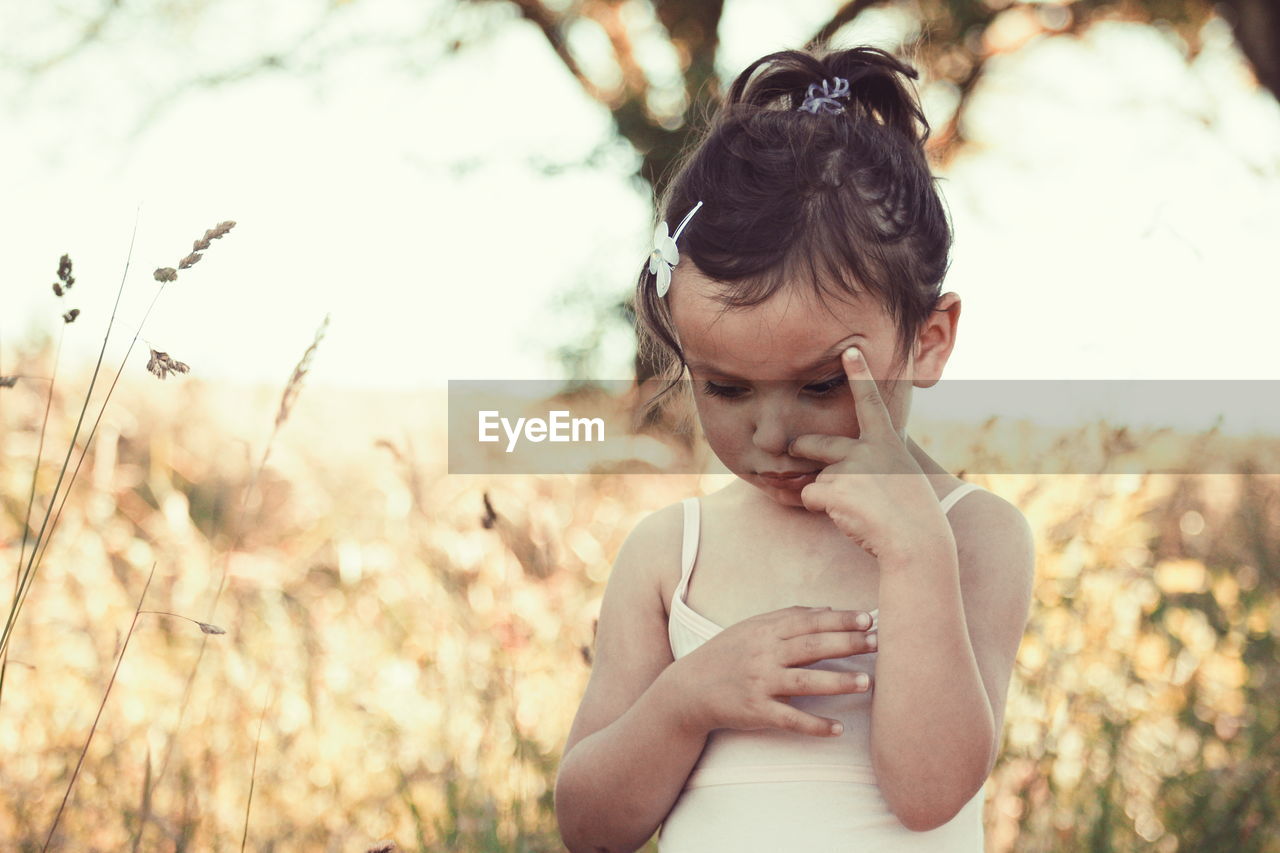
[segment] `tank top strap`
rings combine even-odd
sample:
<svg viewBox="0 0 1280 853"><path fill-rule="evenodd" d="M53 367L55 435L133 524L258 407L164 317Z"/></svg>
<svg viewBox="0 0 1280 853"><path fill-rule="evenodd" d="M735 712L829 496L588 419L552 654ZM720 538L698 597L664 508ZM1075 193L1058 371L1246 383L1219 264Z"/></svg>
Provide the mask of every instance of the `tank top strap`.
<svg viewBox="0 0 1280 853"><path fill-rule="evenodd" d="M962 483L962 484L944 497L941 501L941 506L945 515L960 499L971 492L981 489L983 487L971 482Z"/></svg>
<svg viewBox="0 0 1280 853"><path fill-rule="evenodd" d="M695 563L699 544L700 526L700 507L696 496L682 500L684 515L681 566L681 576L679 584L676 590L676 595L684 600L692 570Z"/></svg>

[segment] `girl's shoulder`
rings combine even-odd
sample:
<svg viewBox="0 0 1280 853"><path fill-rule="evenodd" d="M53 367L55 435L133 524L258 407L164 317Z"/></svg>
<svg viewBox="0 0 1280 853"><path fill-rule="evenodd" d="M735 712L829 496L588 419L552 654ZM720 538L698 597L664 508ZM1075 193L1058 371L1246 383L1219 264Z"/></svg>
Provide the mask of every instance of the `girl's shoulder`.
<svg viewBox="0 0 1280 853"><path fill-rule="evenodd" d="M628 562L642 563L651 583L656 587L662 602L663 611L669 618L671 601L681 578L684 540L686 536L686 502L691 499L697 503L699 538L703 538L709 519L713 522L724 514L735 514L742 497L727 487L716 491L671 503L644 516L635 526L624 544L624 550L631 551Z"/></svg>
<svg viewBox="0 0 1280 853"><path fill-rule="evenodd" d="M630 570L642 573L647 576L646 585L660 591L665 614L670 595L679 581L681 548L684 532L684 514L683 501L676 501L642 516L624 540L615 570L625 561Z"/></svg>
<svg viewBox="0 0 1280 853"><path fill-rule="evenodd" d="M1034 575L1035 537L1029 521L1017 505L993 491L980 487L962 496L948 511L947 516L952 528L958 552L961 556L960 578L963 589L998 582L1020 588L1026 585Z"/></svg>
<svg viewBox="0 0 1280 853"><path fill-rule="evenodd" d="M1011 518L1023 518L1021 510L1014 504L995 492L983 486L948 474L945 478L930 478L940 501L944 500L958 490L967 487L947 514L954 525L961 522L967 526L980 525L994 521L1007 524Z"/></svg>
<svg viewBox="0 0 1280 853"><path fill-rule="evenodd" d="M679 553L683 531L683 501L677 501L650 512L639 519L631 530L623 543L623 548L650 561Z"/></svg>
<svg viewBox="0 0 1280 853"><path fill-rule="evenodd" d="M945 471L937 470L928 472L926 476L940 503L959 492L958 498L953 498L947 516L954 529L957 525L968 526L988 518L994 513L1007 515L1010 511L1021 516L1020 511L1011 503L985 487Z"/></svg>

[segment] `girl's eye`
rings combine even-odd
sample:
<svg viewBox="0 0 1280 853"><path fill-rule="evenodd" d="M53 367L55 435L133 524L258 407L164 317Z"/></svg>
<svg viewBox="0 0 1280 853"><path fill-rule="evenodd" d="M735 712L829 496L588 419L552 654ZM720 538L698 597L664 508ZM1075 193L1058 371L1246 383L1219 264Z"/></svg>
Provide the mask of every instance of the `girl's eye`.
<svg viewBox="0 0 1280 853"><path fill-rule="evenodd" d="M704 380L703 385L703 392L708 396L735 399L741 398L748 390L737 386L723 385ZM840 388L845 382L845 376L837 376L823 382L811 384L804 387L805 391L814 396L823 397L829 396Z"/></svg>
<svg viewBox="0 0 1280 853"><path fill-rule="evenodd" d="M805 386L805 390L817 396L826 396L837 390L845 381L845 377L839 376L822 382Z"/></svg>
<svg viewBox="0 0 1280 853"><path fill-rule="evenodd" d="M709 396L716 397L722 397L730 399L736 399L744 393L744 389L734 386L719 385L706 380L703 384L704 393Z"/></svg>

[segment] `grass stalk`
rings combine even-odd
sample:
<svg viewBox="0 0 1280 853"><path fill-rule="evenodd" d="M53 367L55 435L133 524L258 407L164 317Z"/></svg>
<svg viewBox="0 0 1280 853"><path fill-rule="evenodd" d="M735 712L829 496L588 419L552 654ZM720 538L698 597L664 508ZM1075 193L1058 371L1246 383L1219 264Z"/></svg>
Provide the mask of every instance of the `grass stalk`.
<svg viewBox="0 0 1280 853"><path fill-rule="evenodd" d="M175 269L157 270L156 277L160 283L136 329L99 409L67 486L59 503L58 494L80 432L105 355L107 345L115 320L130 265L137 229L137 214L124 271L88 390L53 493L24 576L20 580L20 594L7 622L0 643L0 655L5 651L14 625L25 601L36 572L42 562L50 539L91 445L107 406L150 314L167 284L177 278ZM235 223L227 221L206 232L204 238L196 244L196 249L208 249L209 241L226 235ZM198 261L201 255L194 251L179 266L184 269ZM48 523L55 503L57 508L52 525Z"/></svg>
<svg viewBox="0 0 1280 853"><path fill-rule="evenodd" d="M281 427L286 421L300 391L303 379L309 370L316 351L328 328L330 317L326 314L311 344L304 352L285 387L273 426L260 459L239 502L233 522L234 537L224 556L218 585L209 609L207 618L212 621L226 581L231 555L238 547L242 539L243 522L250 496L258 483ZM194 682L205 653L208 639L207 635L203 640L188 674L179 708L179 713L173 736L169 740L156 776L157 785L167 771L177 740L177 733L181 730L193 690Z"/></svg>
<svg viewBox="0 0 1280 853"><path fill-rule="evenodd" d="M144 610L143 613L148 613L175 617L191 622L199 627L204 634L226 634L225 630L215 625L197 620L183 615L167 611L151 610Z"/></svg>
<svg viewBox="0 0 1280 853"><path fill-rule="evenodd" d="M54 499L50 505L50 511L56 501L57 507L48 536L44 537L43 543L38 542L33 548L34 567L29 566L18 607L20 609L29 591L35 572L41 565L54 529L55 529L88 451L111 397L126 366L130 355L139 337L141 330L155 305L167 282L162 282L152 299L114 376L93 423L72 473L73 474L58 502L56 487ZM37 559L34 548L44 544ZM92 391L92 382L86 398L86 407ZM68 462L71 454L71 448L68 449ZM73 435L72 448L75 441Z"/></svg>
<svg viewBox="0 0 1280 853"><path fill-rule="evenodd" d="M150 748L148 747L146 758L146 764L141 803L139 809L138 829L132 840L131 853L138 853L142 833L142 829L150 818L153 786L152 781L152 766Z"/></svg>
<svg viewBox="0 0 1280 853"><path fill-rule="evenodd" d="M66 323L60 327L59 341L55 353L54 364L40 430L37 452L32 472L31 485L23 525L23 533L15 576L15 592L11 610L17 607L21 589L21 581L27 541L29 537L31 516L35 500L35 495L50 411L55 388L61 349L65 336ZM2 701L8 657L8 650L6 646L0 654L0 699Z"/></svg>
<svg viewBox="0 0 1280 853"><path fill-rule="evenodd" d="M52 823L42 851L47 851L53 839L55 832L83 763L124 658L130 640L142 611L142 607L153 578L156 564L154 563L137 605L135 613L93 723L84 743L82 750Z"/></svg>
<svg viewBox="0 0 1280 853"><path fill-rule="evenodd" d="M51 499L35 541L25 570L19 579L19 592L11 609L0 639L0 655L7 650L12 631L25 600L38 565L37 554L42 542L46 542L46 530L51 537L52 533L49 521L87 412L94 388L102 366L108 342L126 282L135 243L140 205L135 214L135 221L124 270L102 344L77 422L67 449ZM67 488L68 493L75 480L74 472ZM84 444L86 453L92 437ZM77 463L76 472L81 467Z"/></svg>
<svg viewBox="0 0 1280 853"><path fill-rule="evenodd" d="M269 700L264 700L257 733L251 767L251 771L242 838L241 853L244 853L247 842L250 814L256 776L256 767L260 746L262 730L267 710L270 705Z"/></svg>

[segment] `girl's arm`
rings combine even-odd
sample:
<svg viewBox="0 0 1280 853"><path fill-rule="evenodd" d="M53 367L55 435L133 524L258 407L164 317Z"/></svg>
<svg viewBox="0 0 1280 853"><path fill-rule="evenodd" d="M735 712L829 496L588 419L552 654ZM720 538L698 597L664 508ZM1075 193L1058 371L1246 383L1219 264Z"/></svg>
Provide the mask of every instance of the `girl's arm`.
<svg viewBox="0 0 1280 853"><path fill-rule="evenodd" d="M642 847L652 836L671 809L705 745L707 735L684 727L673 712L672 684L667 671L661 674L629 710L608 726L581 740L563 760L555 786L556 812L564 845L572 853L630 853Z"/></svg>
<svg viewBox="0 0 1280 853"><path fill-rule="evenodd" d="M887 803L907 828L923 832L948 822L983 786L997 759L1008 687L1030 608L1035 560L1034 539L1025 519L1016 507L993 494L978 492L954 509L956 543L909 543L904 550L881 556L879 646L872 710L872 757L877 779Z"/></svg>
<svg viewBox="0 0 1280 853"><path fill-rule="evenodd" d="M682 701L683 691L668 641L666 612L658 579L660 566L678 566L683 518L679 503L644 518L622 546L606 587L597 627L591 677L569 735L555 785L555 812L564 844L573 853L631 853L645 844L668 814L705 745L707 731L685 723Z"/></svg>

